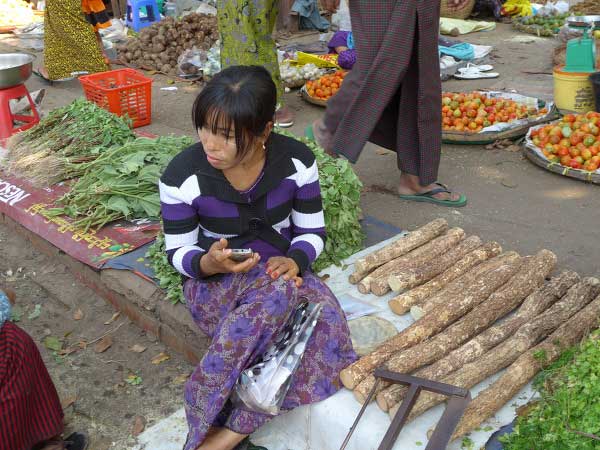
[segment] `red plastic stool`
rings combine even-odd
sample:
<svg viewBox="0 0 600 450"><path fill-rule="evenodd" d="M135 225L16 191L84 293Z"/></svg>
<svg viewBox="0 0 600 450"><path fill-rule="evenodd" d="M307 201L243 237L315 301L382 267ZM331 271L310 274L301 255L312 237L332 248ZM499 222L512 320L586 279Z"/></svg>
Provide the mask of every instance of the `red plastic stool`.
<svg viewBox="0 0 600 450"><path fill-rule="evenodd" d="M29 93L24 84L5 89L0 89L0 139L5 139L10 137L17 132L26 130L38 123L40 119L34 103ZM31 115L13 114L10 108L10 100L15 100L23 97L27 97L31 108ZM16 121L24 123L16 127L15 123Z"/></svg>

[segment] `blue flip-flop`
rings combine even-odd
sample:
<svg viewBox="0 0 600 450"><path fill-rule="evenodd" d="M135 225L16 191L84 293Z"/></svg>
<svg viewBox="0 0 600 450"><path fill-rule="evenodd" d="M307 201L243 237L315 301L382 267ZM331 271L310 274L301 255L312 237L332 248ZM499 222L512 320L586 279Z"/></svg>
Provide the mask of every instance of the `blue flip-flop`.
<svg viewBox="0 0 600 450"><path fill-rule="evenodd" d="M459 199L455 200L446 200L435 198L434 195L441 193L451 193L451 191L444 185L440 183L434 183L441 187L439 187L423 193L418 194L406 195L399 194L398 196L400 199L419 202L426 202L448 207L464 207L467 203L467 199L465 195L461 195Z"/></svg>

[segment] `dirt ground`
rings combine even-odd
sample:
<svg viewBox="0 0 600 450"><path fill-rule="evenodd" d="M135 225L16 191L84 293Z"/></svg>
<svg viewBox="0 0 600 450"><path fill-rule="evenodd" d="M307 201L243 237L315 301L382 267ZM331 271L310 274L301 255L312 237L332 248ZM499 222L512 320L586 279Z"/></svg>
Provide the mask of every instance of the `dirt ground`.
<svg viewBox="0 0 600 450"><path fill-rule="evenodd" d="M93 449L128 448L135 415L142 415L150 422L166 415L182 405L181 380L192 368L174 353L169 360L157 365L150 362L153 357L166 350L161 344L150 341L139 329L120 318L105 326L114 312L104 301L79 284L67 271L33 250L26 242L0 226L0 281L7 280L6 271L12 270L7 283L17 290L23 314L20 323L38 342L63 400L76 395L76 402L67 408L68 429L86 429L94 439ZM568 267L586 275L600 274L600 243L597 230L597 212L600 207L599 187L549 173L527 162L520 153L503 150L487 150L481 146L444 146L439 180L466 194L469 200L468 207L455 210L432 205L399 201L392 193L399 174L395 166L395 155L369 144L355 167L365 186L362 201L364 213L402 228L411 229L438 217L446 217L449 222L483 238L497 240L506 248L528 254L545 247L559 255L559 269ZM464 36L466 42L495 46L490 61L500 73L499 79L478 81L450 81L443 84L444 90L470 90L480 88L505 89L552 99L552 52L557 41L515 33L509 25L499 24L495 31ZM177 91L164 91L160 88L169 86L164 78L156 77L153 88L153 123L146 130L158 134L194 134L189 113L198 87L185 83L176 83ZM83 341L90 342L124 322L112 335L113 344L105 353L97 353L90 347L65 357L56 356L42 345L46 335L63 339L63 348ZM45 86L47 92L43 107L47 110L66 104L83 93L77 81L47 86L34 78L26 84L31 91ZM291 131L301 134L307 125L323 114L323 109L303 102L296 93L289 93L285 99L296 114L296 124ZM136 374L143 380L139 386L132 386L125 381L130 374ZM39 318L27 319L37 304L42 305ZM137 343L148 348L139 355L129 349ZM72 314L79 308L83 313L83 319L75 321ZM0 41L0 51L12 50Z"/></svg>
<svg viewBox="0 0 600 450"><path fill-rule="evenodd" d="M135 441L132 434L135 423L141 419L149 425L181 408L183 383L193 368L180 355L171 352L124 317L115 316L115 310L103 299L77 281L67 268L33 249L27 240L0 224L0 283L12 288L17 294L16 312L20 319L17 324L29 333L37 343L65 408L66 433L83 430L91 437L90 450L129 449ZM49 349L45 344L57 341L67 353Z"/></svg>

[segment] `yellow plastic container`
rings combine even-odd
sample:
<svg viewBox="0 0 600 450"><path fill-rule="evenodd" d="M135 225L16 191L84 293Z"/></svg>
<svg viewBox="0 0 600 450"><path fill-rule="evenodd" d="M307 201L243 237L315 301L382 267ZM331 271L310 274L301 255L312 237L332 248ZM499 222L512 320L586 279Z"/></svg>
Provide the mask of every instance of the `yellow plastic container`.
<svg viewBox="0 0 600 450"><path fill-rule="evenodd" d="M554 68L554 100L557 108L564 113L584 113L594 110L595 106L595 101L593 87L589 77L591 73L566 72L562 71L563 66Z"/></svg>

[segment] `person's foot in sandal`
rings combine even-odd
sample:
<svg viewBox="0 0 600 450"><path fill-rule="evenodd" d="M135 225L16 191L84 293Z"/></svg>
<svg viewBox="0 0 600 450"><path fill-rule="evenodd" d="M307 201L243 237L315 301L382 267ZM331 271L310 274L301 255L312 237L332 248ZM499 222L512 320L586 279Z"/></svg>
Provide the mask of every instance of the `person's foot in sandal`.
<svg viewBox="0 0 600 450"><path fill-rule="evenodd" d="M40 444L35 447L35 449L44 450L86 450L88 447L88 439L86 434L82 433L75 432L63 439L60 439L59 437L51 439Z"/></svg>
<svg viewBox="0 0 600 450"><path fill-rule="evenodd" d="M413 175L402 174L400 178L400 182L397 189L399 198L412 201L433 203L444 206L453 207L461 207L467 205L467 200L464 195L455 193L450 190L444 185L438 182L425 186L420 185L418 177Z"/></svg>
<svg viewBox="0 0 600 450"><path fill-rule="evenodd" d="M234 450L269 450L265 447L256 445L251 442L247 436L245 439L236 446Z"/></svg>
<svg viewBox="0 0 600 450"><path fill-rule="evenodd" d="M276 110L275 115L275 126L282 128L288 128L294 125L294 114L289 108L284 106Z"/></svg>

